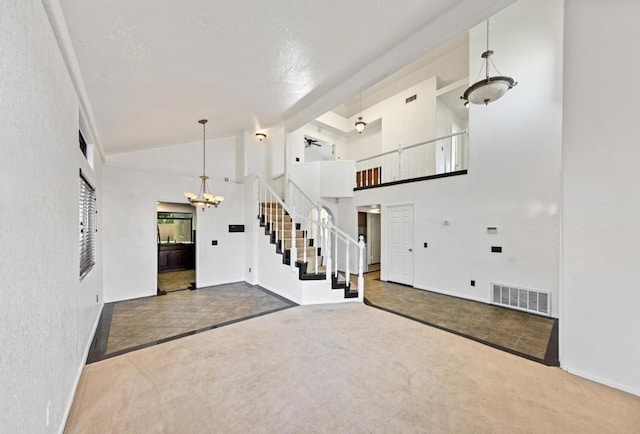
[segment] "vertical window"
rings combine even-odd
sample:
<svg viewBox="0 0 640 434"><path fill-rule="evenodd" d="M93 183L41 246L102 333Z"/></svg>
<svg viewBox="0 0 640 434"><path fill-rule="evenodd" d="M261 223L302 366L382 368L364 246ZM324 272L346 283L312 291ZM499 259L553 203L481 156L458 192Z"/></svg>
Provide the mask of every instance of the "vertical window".
<svg viewBox="0 0 640 434"><path fill-rule="evenodd" d="M95 243L96 221L96 197L94 189L81 173L79 184L80 188L79 203L79 236L80 258L80 278L82 279L93 267L95 263Z"/></svg>
<svg viewBox="0 0 640 434"><path fill-rule="evenodd" d="M81 151L85 157L85 158L89 158L87 156L87 144L85 139L80 130L79 132L79 146Z"/></svg>

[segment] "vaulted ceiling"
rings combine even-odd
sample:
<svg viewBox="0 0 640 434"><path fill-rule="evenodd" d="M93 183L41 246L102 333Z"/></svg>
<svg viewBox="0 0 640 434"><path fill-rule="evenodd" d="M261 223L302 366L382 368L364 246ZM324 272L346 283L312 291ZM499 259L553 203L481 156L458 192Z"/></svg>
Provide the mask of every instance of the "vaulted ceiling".
<svg viewBox="0 0 640 434"><path fill-rule="evenodd" d="M299 1L291 0L189 0L59 0L93 114L100 144L107 155L198 140L202 131L196 120L209 118L207 137L223 137L280 125L295 128L344 102L363 89L373 84L513 2L509 0L320 0Z"/></svg>

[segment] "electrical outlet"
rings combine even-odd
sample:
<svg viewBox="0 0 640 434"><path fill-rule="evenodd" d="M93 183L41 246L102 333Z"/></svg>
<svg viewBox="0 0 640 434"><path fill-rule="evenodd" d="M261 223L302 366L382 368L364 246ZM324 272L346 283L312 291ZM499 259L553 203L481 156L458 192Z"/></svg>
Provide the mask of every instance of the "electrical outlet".
<svg viewBox="0 0 640 434"><path fill-rule="evenodd" d="M428 243L426 242L424 242L424 248L427 248L428 247Z"/></svg>
<svg viewBox="0 0 640 434"><path fill-rule="evenodd" d="M471 280L470 283L471 286L475 286L475 280Z"/></svg>
<svg viewBox="0 0 640 434"><path fill-rule="evenodd" d="M502 253L502 247L500 246L492 246L491 248L491 252L494 253Z"/></svg>
<svg viewBox="0 0 640 434"><path fill-rule="evenodd" d="M211 244L212 246L216 246L218 245L218 241L216 240L212 240Z"/></svg>
<svg viewBox="0 0 640 434"><path fill-rule="evenodd" d="M251 269L252 270L250 266L249 268L249 273L251 273Z"/></svg>

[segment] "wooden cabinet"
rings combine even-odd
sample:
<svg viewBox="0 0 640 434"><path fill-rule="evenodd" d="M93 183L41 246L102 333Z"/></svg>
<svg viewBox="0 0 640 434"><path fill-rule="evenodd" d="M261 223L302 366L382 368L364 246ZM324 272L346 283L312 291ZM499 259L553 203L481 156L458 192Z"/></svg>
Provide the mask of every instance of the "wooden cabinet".
<svg viewBox="0 0 640 434"><path fill-rule="evenodd" d="M178 243L180 244L158 244L158 273L173 271L177 271L189 269L193 269L195 264L195 244Z"/></svg>

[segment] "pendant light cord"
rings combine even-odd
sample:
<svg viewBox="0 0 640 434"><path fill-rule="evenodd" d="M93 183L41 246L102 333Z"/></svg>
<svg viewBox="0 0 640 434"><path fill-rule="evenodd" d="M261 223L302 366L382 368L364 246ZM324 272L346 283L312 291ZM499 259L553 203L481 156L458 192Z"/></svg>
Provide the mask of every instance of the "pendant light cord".
<svg viewBox="0 0 640 434"><path fill-rule="evenodd" d="M206 122L203 122L203 176L206 176L205 164L206 160L205 146L206 136Z"/></svg>
<svg viewBox="0 0 640 434"><path fill-rule="evenodd" d="M488 79L489 75L489 58L490 60L489 51L489 18L487 18L487 22L486 41L486 49L487 57L485 60L486 70L486 76Z"/></svg>

